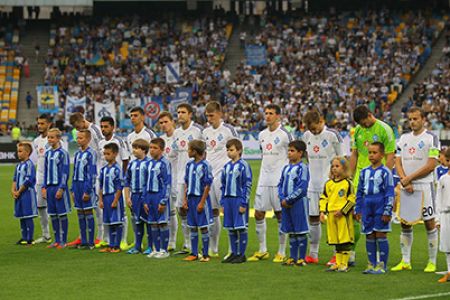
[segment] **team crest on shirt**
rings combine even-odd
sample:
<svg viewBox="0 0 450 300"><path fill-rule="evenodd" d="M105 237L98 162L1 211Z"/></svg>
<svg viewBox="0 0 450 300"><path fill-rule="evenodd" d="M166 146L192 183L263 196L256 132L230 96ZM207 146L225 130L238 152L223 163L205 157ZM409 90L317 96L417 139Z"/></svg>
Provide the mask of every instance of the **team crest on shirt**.
<svg viewBox="0 0 450 300"><path fill-rule="evenodd" d="M341 191L340 189L338 193L339 197L343 197L345 194L345 193L344 189L341 189Z"/></svg>
<svg viewBox="0 0 450 300"><path fill-rule="evenodd" d="M378 137L375 133L373 136L373 140L374 142L378 141L379 138Z"/></svg>
<svg viewBox="0 0 450 300"><path fill-rule="evenodd" d="M415 154L416 153L416 149L414 147L410 147L409 150L408 150L411 155Z"/></svg>
<svg viewBox="0 0 450 300"><path fill-rule="evenodd" d="M316 153L318 153L320 151L320 147L317 145L316 145L313 147L313 151Z"/></svg>
<svg viewBox="0 0 450 300"><path fill-rule="evenodd" d="M271 143L268 143L266 146L266 150L268 150L268 151L272 150L273 147Z"/></svg>
<svg viewBox="0 0 450 300"><path fill-rule="evenodd" d="M276 137L274 141L275 144L278 144L280 141L279 137Z"/></svg>
<svg viewBox="0 0 450 300"><path fill-rule="evenodd" d="M422 141L420 141L418 145L419 149L422 149L425 145L426 144Z"/></svg>
<svg viewBox="0 0 450 300"><path fill-rule="evenodd" d="M328 142L328 141L324 139L321 144L323 145L321 146L325 148L326 146L327 148Z"/></svg>
<svg viewBox="0 0 450 300"><path fill-rule="evenodd" d="M219 142L223 140L224 138L222 134L219 134L219 136L217 138Z"/></svg>
<svg viewBox="0 0 450 300"><path fill-rule="evenodd" d="M193 140L193 136L191 135L188 136L188 141L192 141Z"/></svg>

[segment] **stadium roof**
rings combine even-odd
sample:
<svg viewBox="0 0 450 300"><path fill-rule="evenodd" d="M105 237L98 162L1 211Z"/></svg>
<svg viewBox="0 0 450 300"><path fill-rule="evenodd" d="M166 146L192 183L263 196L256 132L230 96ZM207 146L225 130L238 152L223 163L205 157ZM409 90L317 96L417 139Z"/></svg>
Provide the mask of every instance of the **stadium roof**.
<svg viewBox="0 0 450 300"><path fill-rule="evenodd" d="M93 0L0 0L0 6L93 6Z"/></svg>

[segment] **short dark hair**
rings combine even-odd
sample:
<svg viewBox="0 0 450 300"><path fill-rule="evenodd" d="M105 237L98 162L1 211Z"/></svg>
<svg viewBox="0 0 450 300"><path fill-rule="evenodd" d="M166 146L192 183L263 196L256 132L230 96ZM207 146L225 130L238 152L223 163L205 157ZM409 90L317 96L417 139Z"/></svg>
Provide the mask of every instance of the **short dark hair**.
<svg viewBox="0 0 450 300"><path fill-rule="evenodd" d="M412 106L408 111L407 113L409 114L410 113L419 112L421 116L421 118L425 118L425 113L423 109L419 107L415 106Z"/></svg>
<svg viewBox="0 0 450 300"><path fill-rule="evenodd" d="M180 108L185 108L189 113L193 113L193 109L191 105L187 103L182 103L177 106L177 111Z"/></svg>
<svg viewBox="0 0 450 300"><path fill-rule="evenodd" d="M385 152L385 146L382 142L378 141L374 141L376 142L372 142L370 145L374 146L378 146L378 149L379 147L380 152L384 154Z"/></svg>
<svg viewBox="0 0 450 300"><path fill-rule="evenodd" d="M164 139L157 137L159 138L155 138L150 141L150 144L154 144L159 146L158 147L162 150L164 150L165 146L165 143Z"/></svg>
<svg viewBox="0 0 450 300"><path fill-rule="evenodd" d="M204 141L200 140L193 139L195 140L190 141L188 145L188 147L198 153L196 154L203 155L205 152L206 148L206 144Z"/></svg>
<svg viewBox="0 0 450 300"><path fill-rule="evenodd" d="M444 155L446 159L450 159L450 147L447 147L445 151Z"/></svg>
<svg viewBox="0 0 450 300"><path fill-rule="evenodd" d="M242 142L238 139L235 138L228 140L226 144L226 149L228 149L233 146L237 149L236 150L240 151L242 156L243 146Z"/></svg>
<svg viewBox="0 0 450 300"><path fill-rule="evenodd" d="M117 154L119 152L119 148L117 144L115 143L109 143L104 146L104 150L106 150L107 149L112 151L112 152Z"/></svg>
<svg viewBox="0 0 450 300"><path fill-rule="evenodd" d="M361 121L369 117L369 113L370 115L371 113L367 106L363 105L361 105L356 107L353 113L353 118L355 122L359 124Z"/></svg>
<svg viewBox="0 0 450 300"><path fill-rule="evenodd" d="M101 118L100 123L105 122L109 123L110 125L114 127L115 126L115 122L113 118L110 116L105 116Z"/></svg>
<svg viewBox="0 0 450 300"><path fill-rule="evenodd" d="M132 144L132 148L135 148L143 150L146 154L148 153L149 149L149 143L144 139L136 139Z"/></svg>
<svg viewBox="0 0 450 300"><path fill-rule="evenodd" d="M293 140L288 144L288 148L292 147L298 151L306 152L307 146L306 148L306 143L300 140Z"/></svg>
<svg viewBox="0 0 450 300"><path fill-rule="evenodd" d="M281 113L281 109L279 105L275 104L269 104L264 107L264 111L267 110L274 110L277 115L280 115Z"/></svg>
<svg viewBox="0 0 450 300"><path fill-rule="evenodd" d="M134 112L138 112L142 115L145 115L145 113L142 107L136 106L134 107L130 110L130 113Z"/></svg>
<svg viewBox="0 0 450 300"><path fill-rule="evenodd" d="M52 123L52 118L50 114L44 113L40 115L36 118L39 120L40 119L45 119L48 123Z"/></svg>

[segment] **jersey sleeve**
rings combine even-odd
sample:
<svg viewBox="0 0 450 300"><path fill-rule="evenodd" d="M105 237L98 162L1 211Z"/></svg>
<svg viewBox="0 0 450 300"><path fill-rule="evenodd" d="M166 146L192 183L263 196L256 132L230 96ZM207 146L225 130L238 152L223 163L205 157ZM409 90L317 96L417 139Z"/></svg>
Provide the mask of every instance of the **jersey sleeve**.
<svg viewBox="0 0 450 300"><path fill-rule="evenodd" d="M104 169L103 167L100 171L99 178L99 182L100 190L103 190L104 176Z"/></svg>
<svg viewBox="0 0 450 300"><path fill-rule="evenodd" d="M117 190L121 191L123 186L122 181L122 177L121 173L122 173L119 168L115 168L114 171L114 178L113 183L115 192L119 191Z"/></svg>
<svg viewBox="0 0 450 300"><path fill-rule="evenodd" d="M124 161L129 160L130 158L130 150L128 146L128 143L126 142L122 139L118 139L118 140L120 147L120 152L121 160Z"/></svg>
<svg viewBox="0 0 450 300"><path fill-rule="evenodd" d="M432 144L430 147L428 155L429 158L437 159L439 158L440 148L440 142L438 137L433 133L431 133L432 137L433 137Z"/></svg>
<svg viewBox="0 0 450 300"><path fill-rule="evenodd" d="M212 184L213 180L212 169L210 165L206 163L205 166L206 171L203 178L203 182L206 187L206 185L210 186Z"/></svg>
<svg viewBox="0 0 450 300"><path fill-rule="evenodd" d="M384 123L383 124L384 132L383 141L382 141L385 146L385 153L388 154L395 153L396 149L396 144L394 132L390 126Z"/></svg>
<svg viewBox="0 0 450 300"><path fill-rule="evenodd" d="M397 157L401 157L402 153L402 146L401 146L403 143L403 135L402 135L396 144L396 149L395 156Z"/></svg>
<svg viewBox="0 0 450 300"><path fill-rule="evenodd" d="M392 173L389 171L387 169L384 175L384 186L385 190L384 201L384 208L383 215L390 216L392 215L392 211L393 207L395 193L394 190L394 186Z"/></svg>
<svg viewBox="0 0 450 300"><path fill-rule="evenodd" d="M58 174L60 174L61 178L59 189L67 189L68 179L70 171L70 161L68 153L63 150L60 153L61 158L61 162L58 166L59 170Z"/></svg>
<svg viewBox="0 0 450 300"><path fill-rule="evenodd" d="M328 182L329 182L328 180L325 184L323 191L323 192L320 197L319 202L319 206L320 212L327 212L328 209L327 209L329 197L328 194Z"/></svg>
<svg viewBox="0 0 450 300"><path fill-rule="evenodd" d="M93 153L92 152L89 156L88 163L85 168L84 172L86 172L86 179L84 183L84 192L88 194L90 194L93 192L95 184L96 172L96 161L95 156L97 156Z"/></svg>
<svg viewBox="0 0 450 300"><path fill-rule="evenodd" d="M250 167L247 162L244 161L242 173L243 179L242 181L243 185L244 196L242 201L241 204L242 207L248 207L248 206L250 202L250 197L252 185L252 171Z"/></svg>
<svg viewBox="0 0 450 300"><path fill-rule="evenodd" d="M43 188L46 188L47 181L47 177L48 161L48 157L47 152L44 157L44 179L42 185Z"/></svg>
<svg viewBox="0 0 450 300"><path fill-rule="evenodd" d="M278 190L278 196L280 201L284 200L285 198L285 196L283 190L284 180L285 180L284 176L285 170L287 167L286 165L282 170L281 175L279 182L277 186Z"/></svg>
<svg viewBox="0 0 450 300"><path fill-rule="evenodd" d="M346 215L352 210L355 205L356 197L353 188L352 183L348 180L346 180L348 184L347 187L347 191L346 195L347 201L343 207L341 208L341 212L345 215Z"/></svg>
<svg viewBox="0 0 450 300"><path fill-rule="evenodd" d="M163 189L162 194L163 192L163 196L159 203L162 205L167 205L167 204L169 200L171 187L171 175L169 162L163 161L161 167L161 176Z"/></svg>
<svg viewBox="0 0 450 300"><path fill-rule="evenodd" d="M357 125L354 129L353 134L351 136L351 149L353 150L357 150L357 144L356 137L360 129L360 125Z"/></svg>
<svg viewBox="0 0 450 300"><path fill-rule="evenodd" d="M344 152L343 146L344 148L343 140L339 133L333 131L334 134L333 135L332 144L334 151L336 154L336 156L343 156Z"/></svg>
<svg viewBox="0 0 450 300"><path fill-rule="evenodd" d="M26 172L23 184L26 188L33 187L36 181L36 176L33 164L32 163L29 159L26 164Z"/></svg>
<svg viewBox="0 0 450 300"><path fill-rule="evenodd" d="M364 170L360 171L359 182L356 195L356 199L355 212L356 214L360 214L362 209L362 205L364 200Z"/></svg>

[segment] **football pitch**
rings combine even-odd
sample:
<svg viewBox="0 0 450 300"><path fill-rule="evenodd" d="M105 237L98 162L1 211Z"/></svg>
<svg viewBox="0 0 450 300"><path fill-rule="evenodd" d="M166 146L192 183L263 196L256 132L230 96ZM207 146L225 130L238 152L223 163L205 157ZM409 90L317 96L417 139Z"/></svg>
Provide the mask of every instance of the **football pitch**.
<svg viewBox="0 0 450 300"><path fill-rule="evenodd" d="M347 273L327 273L325 264L332 254L332 248L325 243L325 230L324 226L320 252L320 264L301 267L284 267L269 260L235 265L220 263L220 258L213 259L208 263L182 261L183 256L172 256L165 260L149 259L142 255L110 254L70 249L57 250L44 248L46 245L18 246L14 243L20 238L19 221L13 217L13 200L10 194L11 179L14 171L14 166L0 166L0 190L3 195L0 207L0 299L128 299L304 299L426 299L450 299L450 284L437 284L438 275L423 273L428 257L426 235L423 225L415 226L412 256L413 270L397 273L389 272L384 275L365 275L361 273L366 266L365 240L363 236L358 244L356 265ZM399 241L399 225L393 225L393 232L389 235L390 245L389 268L401 260ZM268 219L268 248L272 257L278 248L277 225L275 219ZM259 248L255 232L254 219L250 219L247 257ZM69 241L78 235L78 224L74 210L70 215L69 232ZM253 197L259 171L259 160L250 162L254 174ZM220 244L221 255L226 254L228 239L226 233L223 229ZM444 254L438 253L438 270L442 271L446 269ZM35 218L35 238L40 236L39 220ZM128 238L131 243L133 236L130 225ZM182 238L179 229L178 246L181 246Z"/></svg>

